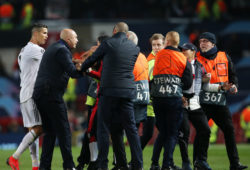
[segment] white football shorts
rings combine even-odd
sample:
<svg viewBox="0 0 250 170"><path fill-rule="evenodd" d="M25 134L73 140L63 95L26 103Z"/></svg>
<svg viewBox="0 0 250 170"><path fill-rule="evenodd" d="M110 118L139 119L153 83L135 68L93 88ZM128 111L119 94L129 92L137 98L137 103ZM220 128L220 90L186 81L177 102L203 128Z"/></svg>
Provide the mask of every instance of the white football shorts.
<svg viewBox="0 0 250 170"><path fill-rule="evenodd" d="M31 127L38 125L42 125L42 122L40 114L37 108L35 103L32 98L31 98L26 101L20 104L21 112L22 114L24 127L30 128Z"/></svg>

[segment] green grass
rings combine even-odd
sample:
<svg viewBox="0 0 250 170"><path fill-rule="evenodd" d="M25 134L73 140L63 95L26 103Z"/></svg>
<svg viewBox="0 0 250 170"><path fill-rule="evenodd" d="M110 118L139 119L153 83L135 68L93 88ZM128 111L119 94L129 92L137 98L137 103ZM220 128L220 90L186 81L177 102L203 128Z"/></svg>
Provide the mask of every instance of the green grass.
<svg viewBox="0 0 250 170"><path fill-rule="evenodd" d="M225 145L210 145L210 147L208 153L208 161L213 170L228 170L229 168L229 163L226 152ZM237 145L241 163L249 166L250 168L250 145L244 144L239 144ZM56 147L54 152L52 166L52 170L59 170L63 169L62 166L62 160L60 151L58 147ZM31 161L28 150L27 152L26 150L21 157L19 161L20 166L20 170L31 170ZM0 170L11 170L9 169L11 168L6 165L6 161L7 157L11 155L14 151L15 150L0 150ZM144 164L144 168L145 170L149 170L151 162L152 150L152 146L147 146L143 152ZM179 149L177 145L174 155L174 160L176 165L181 166L181 159ZM81 147L73 147L72 150L75 163L77 166L77 162L76 159L80 152ZM112 151L111 149L109 156L109 167L111 170L112 166L111 164L112 162ZM189 148L189 155L191 159L192 157L192 145L190 145ZM127 154L128 160L130 160L130 154ZM128 147L126 147L127 151L127 153L130 153Z"/></svg>

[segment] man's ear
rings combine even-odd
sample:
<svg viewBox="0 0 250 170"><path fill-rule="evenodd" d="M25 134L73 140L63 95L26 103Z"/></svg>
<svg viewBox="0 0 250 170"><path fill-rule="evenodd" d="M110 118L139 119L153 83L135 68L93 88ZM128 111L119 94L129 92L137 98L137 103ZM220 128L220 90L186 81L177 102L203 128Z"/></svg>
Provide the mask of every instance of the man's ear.
<svg viewBox="0 0 250 170"><path fill-rule="evenodd" d="M113 30L113 35L117 33L117 31L115 27Z"/></svg>

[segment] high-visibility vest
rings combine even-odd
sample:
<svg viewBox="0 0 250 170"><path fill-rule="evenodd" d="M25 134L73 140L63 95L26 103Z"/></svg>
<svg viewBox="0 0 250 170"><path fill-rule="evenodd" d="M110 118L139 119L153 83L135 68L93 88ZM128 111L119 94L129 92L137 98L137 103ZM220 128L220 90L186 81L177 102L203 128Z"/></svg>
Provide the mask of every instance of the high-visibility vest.
<svg viewBox="0 0 250 170"><path fill-rule="evenodd" d="M210 83L215 83L228 82L228 60L225 52L218 52L216 58L212 60L210 60L200 55L200 52L197 53L197 58L199 62L203 65L208 73L211 73L211 78Z"/></svg>
<svg viewBox="0 0 250 170"><path fill-rule="evenodd" d="M186 67L187 59L180 51L176 51L168 49L164 49L160 51L159 51L156 56L154 70L153 69L153 74L154 78L153 79L151 92L152 96L157 97L181 97L182 95L182 84L181 79L184 71Z"/></svg>
<svg viewBox="0 0 250 170"><path fill-rule="evenodd" d="M210 128L211 134L210 133L210 138L209 139L210 143L216 143L217 139L218 126L214 123L213 119L210 118L208 122L208 124Z"/></svg>
<svg viewBox="0 0 250 170"><path fill-rule="evenodd" d="M12 18L14 17L15 13L13 5L9 3L2 3L4 4L0 5L0 30L9 30L13 28Z"/></svg>
<svg viewBox="0 0 250 170"><path fill-rule="evenodd" d="M199 18L201 19L205 19L210 17L210 15L209 11L208 6L205 0L200 0L197 4L196 11L197 13Z"/></svg>
<svg viewBox="0 0 250 170"><path fill-rule="evenodd" d="M250 123L250 105L246 107L242 112L243 120L246 122Z"/></svg>
<svg viewBox="0 0 250 170"><path fill-rule="evenodd" d="M136 98L134 101L134 103L139 104L149 104L149 97L150 99L149 92L149 85L148 80L149 82L148 69L148 63L146 57L141 53L139 53L138 57L135 64L133 72L135 80L134 78L134 80L136 84Z"/></svg>
<svg viewBox="0 0 250 170"><path fill-rule="evenodd" d="M214 14L215 19L219 19L221 18L221 14L226 12L227 10L227 8L225 2L222 0L218 0L214 1L212 8L213 16Z"/></svg>
<svg viewBox="0 0 250 170"><path fill-rule="evenodd" d="M147 60L148 61L155 59L156 53L155 55L154 51L153 51L148 55Z"/></svg>
<svg viewBox="0 0 250 170"><path fill-rule="evenodd" d="M133 72L135 79L133 80L137 81L144 80L149 80L148 71L148 63L146 58L144 54L140 53L139 54L135 64Z"/></svg>
<svg viewBox="0 0 250 170"><path fill-rule="evenodd" d="M250 138L250 106L248 106L242 111L241 115L240 120L241 127L244 129L245 135L246 138Z"/></svg>
<svg viewBox="0 0 250 170"><path fill-rule="evenodd" d="M149 75L148 73L149 77L150 82L153 78L153 72L155 61L155 54L153 51L148 55L147 59L149 68ZM155 117L155 115L152 104L152 100L150 98L150 103L147 107L147 116L154 117Z"/></svg>
<svg viewBox="0 0 250 170"><path fill-rule="evenodd" d="M155 53L152 51L147 58L149 69L149 80L151 81L153 78L153 72L155 61Z"/></svg>
<svg viewBox="0 0 250 170"><path fill-rule="evenodd" d="M228 60L225 52L218 52L216 57L212 60L210 60L200 55L200 52L197 53L197 58L199 62L203 65L208 73L211 73L211 78L210 83L215 84L222 84L229 81L228 74ZM218 92L210 92L202 91L201 94L201 103L206 104L225 105L226 105L226 93L222 91Z"/></svg>
<svg viewBox="0 0 250 170"><path fill-rule="evenodd" d="M22 23L22 27L27 28L25 27L29 27L31 24L32 19L33 15L33 8L34 10L32 3L28 3L30 2L26 3L23 7L21 15Z"/></svg>

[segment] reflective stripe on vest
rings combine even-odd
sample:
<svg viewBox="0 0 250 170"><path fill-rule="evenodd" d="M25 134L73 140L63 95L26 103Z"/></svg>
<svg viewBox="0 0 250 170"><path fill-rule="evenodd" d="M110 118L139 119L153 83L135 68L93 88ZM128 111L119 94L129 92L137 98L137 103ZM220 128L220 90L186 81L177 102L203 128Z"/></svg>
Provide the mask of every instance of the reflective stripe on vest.
<svg viewBox="0 0 250 170"><path fill-rule="evenodd" d="M148 56L147 58L149 69L149 80L151 81L153 78L153 72L155 61L155 55L153 54L156 54L152 51Z"/></svg>
<svg viewBox="0 0 250 170"><path fill-rule="evenodd" d="M181 78L185 69L187 60L185 56L180 52L172 50L166 49L159 51L156 56L154 70L153 69L153 74L154 78L153 79L151 92L152 96L157 97L181 97L182 95L182 89Z"/></svg>
<svg viewBox="0 0 250 170"><path fill-rule="evenodd" d="M197 52L197 58L199 62L203 65L208 73L211 73L211 78L210 83L215 84L221 84L221 85L226 82L228 82L228 60L225 52L218 52L216 57L212 60L210 60L200 55L200 51L198 54ZM226 104L226 93L224 92L212 92L202 91L200 95L200 99L202 104L208 104L225 106Z"/></svg>
<svg viewBox="0 0 250 170"><path fill-rule="evenodd" d="M148 80L142 80L134 82L136 83L136 98L132 101L136 104L149 104L150 95L149 94L149 85Z"/></svg>
<svg viewBox="0 0 250 170"><path fill-rule="evenodd" d="M147 58L148 62L149 70L149 80L151 81L153 78L153 72L155 61L155 57L153 51L152 51ZM155 115L152 104L152 100L150 98L149 105L147 107L147 116L154 117L155 117Z"/></svg>
<svg viewBox="0 0 250 170"><path fill-rule="evenodd" d="M146 57L141 53L139 53L139 55L137 59L135 64L133 73L135 78L136 88L136 98L134 99L134 103L137 104L149 104L149 97L150 99L149 92L149 84L148 79L149 81L148 70L148 65Z"/></svg>

